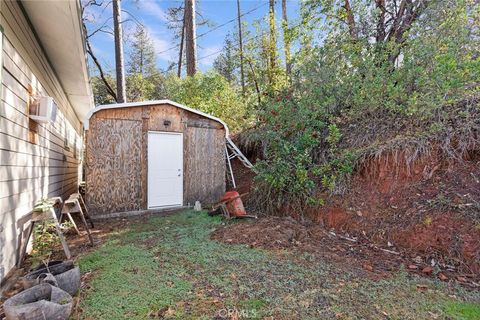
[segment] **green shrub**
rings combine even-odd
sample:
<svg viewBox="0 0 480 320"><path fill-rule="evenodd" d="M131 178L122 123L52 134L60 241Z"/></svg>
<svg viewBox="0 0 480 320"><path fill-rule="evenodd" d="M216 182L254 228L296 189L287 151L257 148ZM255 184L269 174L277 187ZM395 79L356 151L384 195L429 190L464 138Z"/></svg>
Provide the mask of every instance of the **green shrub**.
<svg viewBox="0 0 480 320"><path fill-rule="evenodd" d="M181 79L175 76L168 76L165 83L166 97L172 100L202 111L217 117L225 121L232 132L238 131L252 121L247 112L247 105L232 86L228 82L224 77L215 72L199 73L192 77L188 77Z"/></svg>

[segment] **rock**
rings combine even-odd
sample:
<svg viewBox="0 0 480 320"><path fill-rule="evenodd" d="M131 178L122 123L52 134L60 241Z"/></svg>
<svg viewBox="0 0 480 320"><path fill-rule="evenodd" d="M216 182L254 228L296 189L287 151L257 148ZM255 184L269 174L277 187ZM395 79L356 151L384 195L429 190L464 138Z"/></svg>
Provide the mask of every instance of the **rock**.
<svg viewBox="0 0 480 320"><path fill-rule="evenodd" d="M422 272L429 275L430 274L433 272L433 268L430 266L428 266L424 268L423 267Z"/></svg>
<svg viewBox="0 0 480 320"><path fill-rule="evenodd" d="M196 212L202 211L202 207L200 201L196 201L194 207L194 211L198 211Z"/></svg>
<svg viewBox="0 0 480 320"><path fill-rule="evenodd" d="M417 284L417 291L421 291L422 292L427 290L428 288L428 286L424 284Z"/></svg>

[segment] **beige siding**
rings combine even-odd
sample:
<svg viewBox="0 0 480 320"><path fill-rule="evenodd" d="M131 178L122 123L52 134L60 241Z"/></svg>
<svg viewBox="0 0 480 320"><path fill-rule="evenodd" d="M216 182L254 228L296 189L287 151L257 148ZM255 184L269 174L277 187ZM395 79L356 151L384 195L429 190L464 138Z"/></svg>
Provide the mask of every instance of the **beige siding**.
<svg viewBox="0 0 480 320"><path fill-rule="evenodd" d="M15 1L2 1L1 20L4 31L2 54L3 58L3 67L1 71L0 134L0 282L15 264L19 238L27 224L29 214L35 202L44 197L65 196L77 190L82 141L81 136L81 124L69 102L48 60L45 56L19 6ZM59 107L55 124L38 124L37 140L35 144L29 143L29 119L27 114L28 86L33 87L39 94L53 96Z"/></svg>

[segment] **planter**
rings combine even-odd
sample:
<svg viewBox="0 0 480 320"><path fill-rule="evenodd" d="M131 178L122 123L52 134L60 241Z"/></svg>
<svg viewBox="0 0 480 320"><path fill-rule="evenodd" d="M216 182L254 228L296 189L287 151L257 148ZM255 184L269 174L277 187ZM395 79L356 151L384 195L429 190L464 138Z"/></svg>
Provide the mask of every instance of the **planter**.
<svg viewBox="0 0 480 320"><path fill-rule="evenodd" d="M26 289L41 283L45 274L50 273L55 277L58 287L73 296L78 290L80 286L80 271L79 267L74 265L73 261L51 261L46 266L42 264L33 269L22 279L23 287Z"/></svg>
<svg viewBox="0 0 480 320"><path fill-rule="evenodd" d="M70 316L72 309L72 297L66 292L49 284L43 283L21 292L5 301L3 306L6 318L6 320L66 320Z"/></svg>

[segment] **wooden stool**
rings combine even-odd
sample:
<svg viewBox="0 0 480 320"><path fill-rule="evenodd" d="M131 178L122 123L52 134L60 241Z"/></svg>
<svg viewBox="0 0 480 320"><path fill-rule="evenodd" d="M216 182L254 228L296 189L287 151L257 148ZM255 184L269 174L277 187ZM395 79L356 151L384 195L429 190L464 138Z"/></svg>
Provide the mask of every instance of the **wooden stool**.
<svg viewBox="0 0 480 320"><path fill-rule="evenodd" d="M72 223L78 235L81 235L79 230L74 220L71 215L73 213L79 213L82 221L84 225L91 245L93 246L94 243L85 217L86 215L88 218L88 213L83 211L82 207L82 203L86 211L87 210L82 198L79 193L74 193L64 202L63 207L61 213L60 222L64 214L67 216ZM90 223L93 229L93 223L89 217Z"/></svg>

